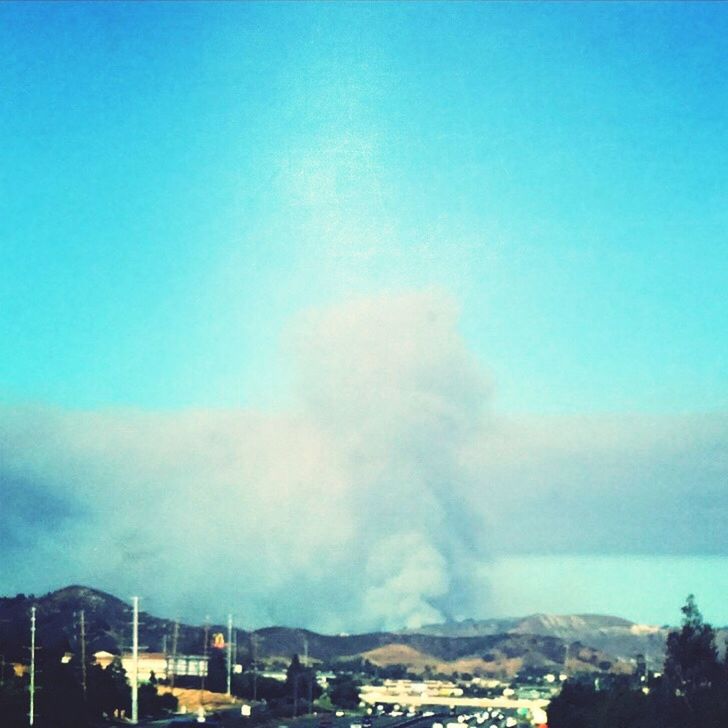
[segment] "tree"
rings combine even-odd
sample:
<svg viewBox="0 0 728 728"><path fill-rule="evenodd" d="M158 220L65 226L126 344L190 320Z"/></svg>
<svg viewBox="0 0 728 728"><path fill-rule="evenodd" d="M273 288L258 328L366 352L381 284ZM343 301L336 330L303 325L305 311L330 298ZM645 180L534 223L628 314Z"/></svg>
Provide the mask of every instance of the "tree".
<svg viewBox="0 0 728 728"><path fill-rule="evenodd" d="M565 684L560 693L550 704L548 708L548 725L553 728L591 728L595 723L595 719L603 704L603 697L590 685L584 685L570 681Z"/></svg>
<svg viewBox="0 0 728 728"><path fill-rule="evenodd" d="M548 711L550 728L723 728L728 727L728 665L721 663L718 658L713 627L705 623L692 594L682 608L683 617L681 629L669 633L663 677L649 679L647 686L643 681L638 682L639 689L622 680L612 681L609 688L601 691L567 682L560 695L551 702Z"/></svg>
<svg viewBox="0 0 728 728"><path fill-rule="evenodd" d="M3 720L3 726L10 728L26 728L28 721L28 677L19 677L14 674L11 666L6 666L0 688L0 714Z"/></svg>
<svg viewBox="0 0 728 728"><path fill-rule="evenodd" d="M37 725L42 726L53 726L53 728L82 728L87 725L86 710L82 688L74 665L61 662L62 651L49 649L39 653L36 659L36 703Z"/></svg>
<svg viewBox="0 0 728 728"><path fill-rule="evenodd" d="M221 693L225 692L227 687L227 670L226 659L223 648L212 648L208 661L207 686L210 691Z"/></svg>
<svg viewBox="0 0 728 728"><path fill-rule="evenodd" d="M139 688L139 714L143 717L159 717L176 710L178 706L178 699L170 693L159 694L154 683L150 682L141 684Z"/></svg>
<svg viewBox="0 0 728 728"><path fill-rule="evenodd" d="M715 633L712 627L705 623L695 601L695 597L691 593L682 609L683 617L681 631L673 631L668 635L666 656L664 669L665 685L670 698L676 698L683 703L689 715L695 720L699 711L699 705L709 693L722 687L725 682L725 672L719 661L715 640Z"/></svg>
<svg viewBox="0 0 728 728"><path fill-rule="evenodd" d="M329 694L331 701L336 706L347 709L354 709L358 707L360 701L359 692L359 683L351 677L342 675L336 678L331 682L331 686Z"/></svg>
<svg viewBox="0 0 728 728"><path fill-rule="evenodd" d="M301 663L298 655L294 654L286 673L286 686L287 694L293 702L293 714L298 715L301 702L307 703L309 712L312 707L309 703L309 696L311 702L320 696L322 692L315 679L315 671L313 668L304 666Z"/></svg>
<svg viewBox="0 0 728 728"><path fill-rule="evenodd" d="M287 694L286 684L275 679L262 676L257 676L251 672L247 672L240 675L233 675L232 686L232 691L234 695L251 700L254 698L254 693L257 693L256 698L268 702L278 701L284 699Z"/></svg>
<svg viewBox="0 0 728 728"><path fill-rule="evenodd" d="M715 645L715 633L710 625L704 622L694 596L690 594L681 610L683 614L682 629L678 632L670 632L667 638L667 654L665 660L665 677L669 685L677 693L692 695L703 688L711 686L720 674L718 659L718 651Z"/></svg>
<svg viewBox="0 0 728 728"><path fill-rule="evenodd" d="M100 665L94 665L88 672L88 695L87 702L92 716L97 717L110 716L124 712L129 713L131 702L131 691L126 679L126 672L122 666L120 658L116 657L110 665L104 670Z"/></svg>

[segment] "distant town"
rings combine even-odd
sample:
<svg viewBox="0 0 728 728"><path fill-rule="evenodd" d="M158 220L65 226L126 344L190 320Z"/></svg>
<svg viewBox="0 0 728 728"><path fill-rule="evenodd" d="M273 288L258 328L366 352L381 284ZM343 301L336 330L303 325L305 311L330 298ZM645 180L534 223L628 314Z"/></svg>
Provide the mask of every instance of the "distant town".
<svg viewBox="0 0 728 728"><path fill-rule="evenodd" d="M237 626L231 614L226 623L191 626L145 613L136 597L130 604L98 590L74 586L38 597L21 595L0 599L0 645L1 663L0 712L3 727L77 728L133 724L153 726L209 725L314 728L486 728L569 727L569 702L576 695L582 712L613 694L634 696L646 706L652 694L664 696L667 679L680 679L680 687L669 689L672 699L682 698L690 686L684 670L675 678L675 663L696 639L715 659L710 690L725 701L728 677L713 642L718 634L704 624L692 597L685 605L682 632L637 625L616 617L535 615L522 619L430 625L419 630L331 636L300 629L276 627L247 631ZM692 650L693 672L700 667Z"/></svg>

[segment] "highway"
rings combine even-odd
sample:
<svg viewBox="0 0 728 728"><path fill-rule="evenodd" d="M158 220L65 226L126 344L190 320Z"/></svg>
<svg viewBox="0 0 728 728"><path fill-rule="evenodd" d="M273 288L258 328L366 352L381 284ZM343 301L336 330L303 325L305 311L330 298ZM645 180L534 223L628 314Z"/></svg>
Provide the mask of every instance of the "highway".
<svg viewBox="0 0 728 728"><path fill-rule="evenodd" d="M361 715L329 716L307 716L296 718L281 718L268 720L264 723L257 722L251 723L256 728L349 728L353 725L361 726L366 717ZM399 717L381 716L371 717L372 728L431 728L433 722L439 720L444 723L448 716L443 714L439 716L431 716ZM240 707L236 707L217 712L215 715L220 717L220 724L226 728L241 728L247 724L250 719L242 718L240 714ZM163 719L143 722L138 725L148 728L174 728L176 722L184 717L180 715ZM195 714L188 714L187 719L191 721L195 720ZM204 728L205 723L199 723L200 728Z"/></svg>
<svg viewBox="0 0 728 728"><path fill-rule="evenodd" d="M328 716L304 716L297 718L279 718L262 723L256 722L252 724L257 728L350 728L354 726L361 727L367 716L356 715ZM387 715L370 716L372 728L432 728L433 724L438 723L445 727L448 723L457 723L457 717L448 712L435 712L431 715L402 716L393 718ZM499 710L497 706L493 706L492 713L499 712L502 717L483 720L479 723L476 719L477 713L469 713L470 718L462 723L462 728L503 728L507 718L514 718L516 714L515 706L508 705ZM219 722L208 724L225 728L243 728L250 719L242 718L238 707L218 712ZM173 719L158 720L140 724L148 728L175 728L175 720L179 720L179 716ZM189 715L189 720L194 722L195 716ZM205 723L199 723L200 728L204 728ZM518 725L531 725L527 722Z"/></svg>

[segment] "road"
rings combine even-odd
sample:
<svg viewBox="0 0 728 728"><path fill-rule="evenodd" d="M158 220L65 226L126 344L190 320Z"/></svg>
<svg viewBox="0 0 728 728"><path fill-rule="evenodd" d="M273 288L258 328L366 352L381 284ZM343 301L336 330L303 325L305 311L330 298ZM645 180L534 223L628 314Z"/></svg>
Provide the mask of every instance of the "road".
<svg viewBox="0 0 728 728"><path fill-rule="evenodd" d="M457 722L457 718L449 712L437 712L432 715L419 715L412 717L405 716L394 718L385 715L372 717L372 728L431 728L435 722L444 725ZM304 716L299 718L283 718L255 724L255 728L322 728L322 717ZM475 713L471 713L469 719L461 724L463 728L503 728L506 718L513 718L517 715L515 707L509 706L499 710L500 718L495 717L477 722ZM223 728L244 728L249 719L240 717L239 707L219 712ZM360 715L347 715L340 717L329 716L327 728L349 728L353 725L361 726L364 717ZM170 724L170 719L144 723L145 728L167 728ZM519 719L519 725L531 725L525 722ZM204 722L199 727L204 728Z"/></svg>
<svg viewBox="0 0 728 728"><path fill-rule="evenodd" d="M431 728L433 722L439 719L434 716L425 717L421 716L393 718L389 716L377 716L372 719L372 728ZM322 716L303 716L298 718L282 718L254 724L255 728L322 728ZM248 719L240 717L240 708L237 707L215 713L221 717L224 728L240 728L246 725ZM329 716L328 728L349 728L353 725L361 726L364 716L358 715L346 715L341 717ZM138 724L146 728L167 728L170 724L171 718L151 721ZM194 718L194 714L190 714L190 718ZM204 728L204 722L199 727Z"/></svg>

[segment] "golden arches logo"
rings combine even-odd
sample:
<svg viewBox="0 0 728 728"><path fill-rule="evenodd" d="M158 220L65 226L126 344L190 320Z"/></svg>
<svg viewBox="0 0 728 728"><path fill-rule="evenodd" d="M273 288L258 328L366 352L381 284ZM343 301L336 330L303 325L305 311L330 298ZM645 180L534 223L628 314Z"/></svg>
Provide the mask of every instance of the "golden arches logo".
<svg viewBox="0 0 728 728"><path fill-rule="evenodd" d="M223 649L225 648L225 641L223 633L218 632L213 635L212 640L212 645L214 648Z"/></svg>

